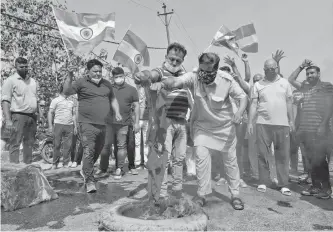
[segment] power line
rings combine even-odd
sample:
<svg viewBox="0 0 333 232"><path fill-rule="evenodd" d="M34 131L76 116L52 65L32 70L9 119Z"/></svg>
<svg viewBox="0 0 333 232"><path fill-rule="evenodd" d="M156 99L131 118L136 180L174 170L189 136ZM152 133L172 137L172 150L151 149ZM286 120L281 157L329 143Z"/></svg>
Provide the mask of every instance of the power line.
<svg viewBox="0 0 333 232"><path fill-rule="evenodd" d="M48 25L38 23L15 16L11 15L1 12L1 14L2 14L9 17L14 18L18 20L25 21L29 23L34 24L39 26L48 28L54 30L59 31L59 29ZM18 30L23 31L30 33L42 35L51 37L59 39L61 39L60 37L50 36L52 35L42 34L34 31L30 31L19 28L14 27L7 25L0 25L2 26ZM167 49L166 48L156 47L147 46L148 49L163 50ZM120 44L120 42L112 41L103 40L103 42L105 42L115 44Z"/></svg>
<svg viewBox="0 0 333 232"><path fill-rule="evenodd" d="M175 13L180 22L188 37L194 46L196 50L198 50L196 45L189 34L184 25L182 22L181 18L180 17L176 11Z"/></svg>
<svg viewBox="0 0 333 232"><path fill-rule="evenodd" d="M137 5L145 8L152 11L156 11L142 4L138 3L133 0L128 0L131 2Z"/></svg>

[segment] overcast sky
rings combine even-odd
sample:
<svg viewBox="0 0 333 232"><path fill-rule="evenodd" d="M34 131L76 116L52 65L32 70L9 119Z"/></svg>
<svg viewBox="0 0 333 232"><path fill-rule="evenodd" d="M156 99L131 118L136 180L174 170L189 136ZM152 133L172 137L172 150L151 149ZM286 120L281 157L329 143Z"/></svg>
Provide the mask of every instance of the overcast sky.
<svg viewBox="0 0 333 232"><path fill-rule="evenodd" d="M284 76L288 76L306 58L310 59L322 69L322 79L333 82L333 4L332 0L278 0L206 0L202 1L184 0L101 0L67 0L67 8L83 13L105 13L116 12L116 41L120 41L130 25L132 31L142 38L149 46L166 47L167 43L165 27L157 15L157 11L162 11L162 1L167 4L168 10L174 9L177 14L173 14L170 22L171 42L176 41L180 42L187 48L188 52L184 65L187 70L192 70L197 64L197 56L206 49L216 32L223 23L231 30L250 22L254 23L259 41L259 52L254 54L248 54L252 71L252 74L263 73L263 64L265 60L271 57L271 53L279 49L283 49L287 57L281 61L281 69ZM150 50L151 67L159 66L164 58L165 50ZM101 48L108 50L108 60L111 61L117 45L103 43L94 50L98 54ZM216 52L221 56L230 55L236 55L224 48L214 47L210 51ZM238 59L237 64L243 73L243 63ZM57 0L62 4L65 0ZM304 72L300 78L304 79Z"/></svg>

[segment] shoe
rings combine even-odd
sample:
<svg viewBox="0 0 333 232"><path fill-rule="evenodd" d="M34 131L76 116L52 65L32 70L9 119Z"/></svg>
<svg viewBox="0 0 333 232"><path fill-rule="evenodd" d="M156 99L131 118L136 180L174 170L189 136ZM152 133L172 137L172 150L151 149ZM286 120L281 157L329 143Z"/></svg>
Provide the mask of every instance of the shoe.
<svg viewBox="0 0 333 232"><path fill-rule="evenodd" d="M96 192L96 187L94 182L90 182L86 184L86 191L87 193L91 193Z"/></svg>
<svg viewBox="0 0 333 232"><path fill-rule="evenodd" d="M96 172L94 176L96 179L103 178L108 176L108 173L105 171L100 170L96 171Z"/></svg>
<svg viewBox="0 0 333 232"><path fill-rule="evenodd" d="M69 168L70 166L66 164L67 165L63 165L63 168Z"/></svg>
<svg viewBox="0 0 333 232"><path fill-rule="evenodd" d="M301 195L308 196L315 196L319 194L320 193L320 189L318 188L314 188L312 185L309 189L305 190L304 189L301 193Z"/></svg>
<svg viewBox="0 0 333 232"><path fill-rule="evenodd" d="M147 168L143 165L139 165L139 166L135 168L138 170L146 170Z"/></svg>
<svg viewBox="0 0 333 232"><path fill-rule="evenodd" d="M59 163L58 166L58 168L62 168L63 167L63 163Z"/></svg>
<svg viewBox="0 0 333 232"><path fill-rule="evenodd" d="M329 199L331 198L331 194L332 194L331 190L326 190L328 191L321 191L318 195L317 193L316 198L321 199Z"/></svg>
<svg viewBox="0 0 333 232"><path fill-rule="evenodd" d="M55 164L53 164L51 170L56 170L57 169L57 165Z"/></svg>
<svg viewBox="0 0 333 232"><path fill-rule="evenodd" d="M82 170L80 170L80 174L83 178L84 182L86 182L85 177L85 176Z"/></svg>
<svg viewBox="0 0 333 232"><path fill-rule="evenodd" d="M217 184L219 186L227 183L226 179L222 177L223 178L221 178L216 182L216 186Z"/></svg>
<svg viewBox="0 0 333 232"><path fill-rule="evenodd" d="M71 166L69 167L74 168L76 168L78 166L77 163L78 162L73 162Z"/></svg>
<svg viewBox="0 0 333 232"><path fill-rule="evenodd" d="M244 180L243 179L240 179L240 187L245 188L249 186L244 182Z"/></svg>
<svg viewBox="0 0 333 232"><path fill-rule="evenodd" d="M69 167L71 167L73 162L70 161L68 164Z"/></svg>
<svg viewBox="0 0 333 232"><path fill-rule="evenodd" d="M118 168L117 167L115 174L114 179L118 180L122 178L122 176L124 173L122 169Z"/></svg>
<svg viewBox="0 0 333 232"><path fill-rule="evenodd" d="M128 171L130 172L129 173L133 175L138 175L138 171L136 169L132 169Z"/></svg>
<svg viewBox="0 0 333 232"><path fill-rule="evenodd" d="M309 175L306 173L301 174L298 178L299 180L300 181L304 181L309 178Z"/></svg>

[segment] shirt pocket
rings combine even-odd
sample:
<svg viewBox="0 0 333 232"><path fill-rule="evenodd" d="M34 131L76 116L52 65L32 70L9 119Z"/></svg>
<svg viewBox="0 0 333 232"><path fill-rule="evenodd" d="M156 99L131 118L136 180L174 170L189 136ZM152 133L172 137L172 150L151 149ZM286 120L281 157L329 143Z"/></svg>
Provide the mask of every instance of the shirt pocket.
<svg viewBox="0 0 333 232"><path fill-rule="evenodd" d="M223 106L224 102L225 99L221 97L217 96L213 96L215 95L211 96L211 105L213 109L217 110L221 110Z"/></svg>
<svg viewBox="0 0 333 232"><path fill-rule="evenodd" d="M13 95L17 97L23 97L25 94L25 86L21 86L17 85L18 86L14 86L13 91Z"/></svg>

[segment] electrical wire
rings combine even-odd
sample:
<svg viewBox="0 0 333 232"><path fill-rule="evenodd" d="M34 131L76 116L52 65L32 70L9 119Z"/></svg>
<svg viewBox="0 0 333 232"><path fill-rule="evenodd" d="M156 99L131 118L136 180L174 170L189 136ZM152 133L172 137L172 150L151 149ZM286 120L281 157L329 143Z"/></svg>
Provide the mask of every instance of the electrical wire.
<svg viewBox="0 0 333 232"><path fill-rule="evenodd" d="M139 6L143 7L147 9L155 12L156 11L142 4L138 3L133 0L128 0L131 2Z"/></svg>

